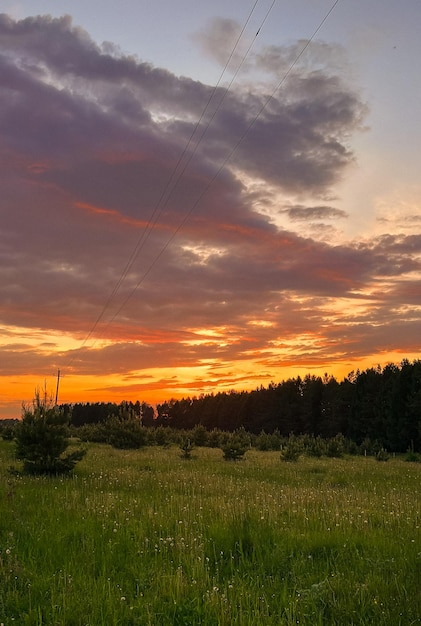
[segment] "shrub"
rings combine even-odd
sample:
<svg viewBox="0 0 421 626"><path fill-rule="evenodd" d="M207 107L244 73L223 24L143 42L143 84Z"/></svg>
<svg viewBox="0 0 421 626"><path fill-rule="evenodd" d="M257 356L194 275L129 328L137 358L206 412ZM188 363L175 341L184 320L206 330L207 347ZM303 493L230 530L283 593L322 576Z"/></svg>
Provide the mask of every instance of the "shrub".
<svg viewBox="0 0 421 626"><path fill-rule="evenodd" d="M148 430L146 433L148 442L151 445L161 446L166 447L170 445L175 440L177 435L171 428L164 426L158 426Z"/></svg>
<svg viewBox="0 0 421 626"><path fill-rule="evenodd" d="M365 456L368 455L372 456L376 456L383 448L382 443L378 440L372 441L367 436L360 445L360 453Z"/></svg>
<svg viewBox="0 0 421 626"><path fill-rule="evenodd" d="M334 437L329 439L327 443L327 447L326 452L327 456L333 458L339 458L343 456L345 449L345 437L341 434L339 434Z"/></svg>
<svg viewBox="0 0 421 626"><path fill-rule="evenodd" d="M414 449L409 449L405 457L405 461L409 462L413 462L420 463L421 461L421 455L413 450Z"/></svg>
<svg viewBox="0 0 421 626"><path fill-rule="evenodd" d="M139 420L134 418L123 419L113 416L106 423L109 434L108 441L114 448L121 449L137 449L148 444L148 437L145 426L144 428Z"/></svg>
<svg viewBox="0 0 421 626"><path fill-rule="evenodd" d="M251 447L252 443L252 435L243 428L245 427L241 427L237 429L232 433L232 438L236 441L237 441L243 445L246 449Z"/></svg>
<svg viewBox="0 0 421 626"><path fill-rule="evenodd" d="M191 431L192 440L195 445L201 447L207 446L208 442L208 433L205 427L201 424L197 424Z"/></svg>
<svg viewBox="0 0 421 626"><path fill-rule="evenodd" d="M303 448L298 439L294 435L290 435L287 445L281 453L281 460L288 462L297 462L303 451Z"/></svg>
<svg viewBox="0 0 421 626"><path fill-rule="evenodd" d="M275 451L280 451L282 447L282 438L280 433L278 429L275 429L273 433L270 435L271 439L271 449Z"/></svg>
<svg viewBox="0 0 421 626"><path fill-rule="evenodd" d="M389 460L390 456L388 452L383 448L377 452L376 457L375 457L377 461L380 461L385 462Z"/></svg>
<svg viewBox="0 0 421 626"><path fill-rule="evenodd" d="M213 430L208 433L208 444L207 442L208 447L212 448L216 448L221 447L222 443L223 435L222 431L219 430L215 428Z"/></svg>
<svg viewBox="0 0 421 626"><path fill-rule="evenodd" d="M2 425L0 429L0 435L4 441L11 441L15 438L16 426L6 425Z"/></svg>
<svg viewBox="0 0 421 626"><path fill-rule="evenodd" d="M272 439L272 435L269 434L263 431L256 437L255 445L258 450L263 451L268 451L273 449Z"/></svg>
<svg viewBox="0 0 421 626"><path fill-rule="evenodd" d="M181 457L185 459L191 459L192 457L192 452L195 446L193 442L191 441L189 437L184 437L181 442L179 446L179 447L181 451L182 452Z"/></svg>
<svg viewBox="0 0 421 626"><path fill-rule="evenodd" d="M249 447L245 442L238 438L233 436L224 444L221 448L223 452L223 456L225 460L229 460L236 461L242 459L249 448Z"/></svg>
<svg viewBox="0 0 421 626"><path fill-rule="evenodd" d="M107 428L106 423L98 422L99 423L84 424L78 427L73 427L72 431L76 437L85 442L106 443L108 442L109 434Z"/></svg>
<svg viewBox="0 0 421 626"><path fill-rule="evenodd" d="M308 456L320 458L327 453L327 448L326 441L319 436L310 439L306 448L306 453Z"/></svg>
<svg viewBox="0 0 421 626"><path fill-rule="evenodd" d="M84 456L87 451L80 449L64 454L69 445L68 430L69 416L56 406L53 405L52 400L47 398L46 389L42 395L37 389L31 406L23 405L22 420L16 428L16 458L23 461L23 472L29 474L56 474L69 473Z"/></svg>
<svg viewBox="0 0 421 626"><path fill-rule="evenodd" d="M411 444L408 449L404 460L408 462L412 462L419 463L421 462L421 456L419 453L415 452L413 442L411 442Z"/></svg>
<svg viewBox="0 0 421 626"><path fill-rule="evenodd" d="M294 462L298 461L298 460L301 455L301 448L297 446L292 444L288 444L281 453L280 457L282 461L289 462Z"/></svg>

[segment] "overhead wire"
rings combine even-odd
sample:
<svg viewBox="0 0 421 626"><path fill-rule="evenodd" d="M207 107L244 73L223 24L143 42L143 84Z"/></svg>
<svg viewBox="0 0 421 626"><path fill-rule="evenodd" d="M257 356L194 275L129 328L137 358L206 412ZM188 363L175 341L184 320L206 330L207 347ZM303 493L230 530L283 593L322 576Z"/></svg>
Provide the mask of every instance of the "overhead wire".
<svg viewBox="0 0 421 626"><path fill-rule="evenodd" d="M228 85L224 90L223 94L214 111L201 134L182 169L177 173L212 102L245 31L260 0L255 0L253 5L231 51L219 77L213 88L204 108L194 127L184 148L178 159L166 184L154 208L148 221L136 243L112 291L107 298L99 314L78 349L81 350L86 344L95 331L103 317L127 276L142 248L148 239L153 228L158 222L160 214L167 205L170 198L195 154L202 139L222 104L249 52L252 44L248 48ZM259 33L276 1L272 0L272 3L259 28ZM116 317L123 307L121 307L108 322L106 328ZM68 368L75 359L71 359L67 366Z"/></svg>
<svg viewBox="0 0 421 626"><path fill-rule="evenodd" d="M273 99L275 95L281 88L303 55L324 25L335 8L341 0L335 0L309 38L302 47L280 80L259 109L229 153L223 160L216 171L183 218L144 272L137 283L123 301L108 323L107 327L119 314L150 273L192 214L244 140L247 135ZM174 178L175 173L185 155L192 140L211 102L213 97L239 42L241 36L245 29L258 2L256 1L225 66L220 78L211 95L202 114L199 119L178 161L170 180ZM82 348L92 335L110 302L130 269L138 254L139 241L126 266L127 270L117 282L118 287L114 289L96 322L78 350ZM222 99L201 136L192 155L183 168L179 177L181 177L194 154L209 125L215 116L227 93L227 89ZM230 88L253 44L251 44L244 55L236 72L229 85ZM264 19L263 23L257 31L254 39L259 35L263 24L266 20L276 1L274 0ZM169 187L170 181L161 195L160 200L164 197ZM159 209L158 204L153 214ZM156 220L153 225L157 224Z"/></svg>
<svg viewBox="0 0 421 626"><path fill-rule="evenodd" d="M277 0L272 0L271 4L260 24L258 31L245 52L230 81L224 89L215 109L205 125L186 161L180 170L181 165L205 116L213 101L219 87L245 31L260 0L255 1L237 38L215 86L213 88L205 106L190 135L188 140L157 202L149 219L112 291L109 295L94 323L77 350L81 350L86 344L95 331L112 301L117 294L135 261L149 237L163 210L167 205L171 196L196 153L199 146L232 86L252 47L256 38L260 32ZM125 305L139 285L137 285L112 317L108 321L104 330L109 326ZM72 358L66 367L70 367L75 358ZM91 347L96 344L95 340Z"/></svg>
<svg viewBox="0 0 421 626"><path fill-rule="evenodd" d="M196 208L232 157L251 129L268 106L276 94L285 82L300 59L323 26L334 9L340 0L335 1L318 26L303 46L278 83L271 93L266 99L255 116L245 129L236 143L229 153L222 162L219 167L206 186L177 227L173 232L141 277L137 284L128 295L110 321L110 323L114 320L147 277L153 268L169 246Z"/></svg>

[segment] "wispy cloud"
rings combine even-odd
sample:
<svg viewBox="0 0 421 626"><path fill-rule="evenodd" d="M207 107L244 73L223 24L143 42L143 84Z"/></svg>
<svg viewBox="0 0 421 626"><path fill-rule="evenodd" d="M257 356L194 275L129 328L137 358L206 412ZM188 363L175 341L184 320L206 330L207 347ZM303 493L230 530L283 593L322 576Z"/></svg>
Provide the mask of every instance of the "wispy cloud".
<svg viewBox="0 0 421 626"><path fill-rule="evenodd" d="M308 206L295 205L280 210L284 213L293 221L319 221L339 219L349 217L345 211L329 206Z"/></svg>

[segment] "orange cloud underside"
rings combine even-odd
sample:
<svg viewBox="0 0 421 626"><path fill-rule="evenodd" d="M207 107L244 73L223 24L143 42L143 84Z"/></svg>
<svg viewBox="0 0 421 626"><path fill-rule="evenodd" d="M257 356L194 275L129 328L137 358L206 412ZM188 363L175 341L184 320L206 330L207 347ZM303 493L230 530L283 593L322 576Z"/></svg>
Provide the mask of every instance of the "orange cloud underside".
<svg viewBox="0 0 421 626"><path fill-rule="evenodd" d="M137 227L138 228L145 228L148 224L148 222L141 220L137 220L123 215L118 211L97 206L84 202L77 201L79 202L75 202L75 206L78 208L93 214L97 216L102 216L120 224L125 224Z"/></svg>

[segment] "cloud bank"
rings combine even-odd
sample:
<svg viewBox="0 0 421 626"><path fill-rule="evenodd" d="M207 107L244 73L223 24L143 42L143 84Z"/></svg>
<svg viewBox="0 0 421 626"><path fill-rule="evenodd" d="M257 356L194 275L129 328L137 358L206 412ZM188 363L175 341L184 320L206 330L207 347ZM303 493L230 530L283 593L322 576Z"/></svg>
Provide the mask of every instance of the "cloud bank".
<svg viewBox="0 0 421 626"><path fill-rule="evenodd" d="M320 46L316 64L294 70L281 90L275 92L270 81L251 89L238 82L228 91L175 75L133 57L124 56L111 44L98 45L68 17L58 19L42 16L15 21L5 15L0 16L0 148L2 157L0 219L0 322L2 329L0 376L42 375L58 365L79 376L118 375L121 387L146 393L148 389L176 390L182 379L168 375L172 368L187 368L184 389L238 384L245 387L251 371L267 380L279 365L322 366L395 350L418 350L421 331L419 304L421 236L400 234L348 242L304 235L303 227L312 224L328 229L348 216L332 204L332 191L355 160L347 139L360 129L366 108L359 95L334 72L323 69L321 58L329 52ZM291 57L291 49L273 48L249 60L271 75ZM235 24L224 24L224 29L214 27L203 44L211 51L218 37L236 34Z"/></svg>

